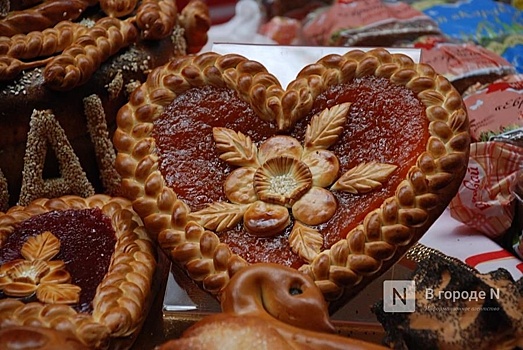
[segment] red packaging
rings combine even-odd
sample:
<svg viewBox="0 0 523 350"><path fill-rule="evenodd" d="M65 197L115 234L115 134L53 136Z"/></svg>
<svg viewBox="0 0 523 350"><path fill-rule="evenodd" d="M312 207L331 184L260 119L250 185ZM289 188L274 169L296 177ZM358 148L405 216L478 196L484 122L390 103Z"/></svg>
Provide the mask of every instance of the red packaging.
<svg viewBox="0 0 523 350"><path fill-rule="evenodd" d="M430 17L401 1L393 2L387 2L379 0L338 0L328 7L322 8L311 14L304 20L302 35L306 44L328 46L394 46L396 42L416 38L423 35L433 35L441 33L437 25Z"/></svg>
<svg viewBox="0 0 523 350"><path fill-rule="evenodd" d="M491 83L500 78L507 75L516 73L515 67L502 57L495 53L480 46L470 43L459 44L455 43L420 43L414 46L422 49L421 62L431 65L438 73L444 75L454 86L461 94L470 86L477 83L482 84L486 84Z"/></svg>
<svg viewBox="0 0 523 350"><path fill-rule="evenodd" d="M523 75L508 75L489 84L472 88L465 92L463 98L469 115L471 135L474 141L487 141L492 137L507 131L523 127Z"/></svg>

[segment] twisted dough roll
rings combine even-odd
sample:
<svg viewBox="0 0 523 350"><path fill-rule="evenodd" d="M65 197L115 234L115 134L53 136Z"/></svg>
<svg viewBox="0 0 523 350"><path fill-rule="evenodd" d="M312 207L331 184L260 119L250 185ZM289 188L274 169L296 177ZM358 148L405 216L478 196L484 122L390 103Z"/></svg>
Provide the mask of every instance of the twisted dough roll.
<svg viewBox="0 0 523 350"><path fill-rule="evenodd" d="M105 60L136 40L138 33L135 26L126 21L122 21L116 18L106 17L98 21L95 26L84 35L79 37L75 43L63 51L61 55L51 60L45 68L44 75L47 85L56 90L70 90L76 86L84 84L100 66Z"/></svg>
<svg viewBox="0 0 523 350"><path fill-rule="evenodd" d="M329 319L327 305L321 292L311 279L293 269L275 264L255 264L238 271L231 280L221 296L222 313L205 318L188 329L179 340L169 342L160 347L159 350L182 349L243 349L247 348L264 349L321 349L325 350L344 349L351 350L362 349L386 349L378 345L350 338L335 335L335 329Z"/></svg>
<svg viewBox="0 0 523 350"><path fill-rule="evenodd" d="M29 59L44 56L49 56L62 51L73 43L80 36L86 32L89 28L76 23L68 21L62 21L52 28L49 28L42 31L36 31L26 34L18 34L11 37L0 37L0 55L5 55L11 57L22 59Z"/></svg>
<svg viewBox="0 0 523 350"><path fill-rule="evenodd" d="M84 84L100 66L103 62L123 48L135 41L138 34L137 28L128 21L123 21L115 18L107 17L98 21L95 26L77 40L60 55L50 61L45 68L44 73L44 77L47 85L56 90L70 90L76 86Z"/></svg>
<svg viewBox="0 0 523 350"><path fill-rule="evenodd" d="M38 5L33 8L20 11L14 11L8 14L4 19L0 20L0 33L4 36L11 36L22 33L28 33L32 31L40 31L51 27L64 20L75 20L82 14L85 9L96 4L99 0L48 0L43 3Z"/></svg>
<svg viewBox="0 0 523 350"><path fill-rule="evenodd" d="M176 22L177 9L175 0L144 0L139 7L136 16L136 23L141 30L144 38L150 40L157 40L168 36L171 34Z"/></svg>
<svg viewBox="0 0 523 350"><path fill-rule="evenodd" d="M0 80L8 80L15 79L22 71L41 66L46 64L52 59L50 58L34 61L25 62L21 59L28 59L49 56L62 51L73 44L77 39L88 31L88 28L79 24L68 21L62 21L52 28L47 29L41 32L36 31L26 34L18 34L11 37L0 37L0 69Z"/></svg>
<svg viewBox="0 0 523 350"><path fill-rule="evenodd" d="M32 8L12 12L0 21L0 80L13 80L24 71L45 65L45 82L49 88L61 91L70 90L87 82L94 72L110 57L139 39L152 40L161 40L172 35L177 24L183 26L186 47L182 51L192 53L200 50L207 41L207 32L210 26L210 21L206 4L198 0L191 1L179 15L175 0L143 0L137 10L138 0L100 0L101 9L110 17L102 17L93 28L71 22L79 17L86 8L96 4L98 0L49 0ZM131 14L135 9L137 14L124 20L117 18ZM36 58L40 59L27 62L23 61Z"/></svg>

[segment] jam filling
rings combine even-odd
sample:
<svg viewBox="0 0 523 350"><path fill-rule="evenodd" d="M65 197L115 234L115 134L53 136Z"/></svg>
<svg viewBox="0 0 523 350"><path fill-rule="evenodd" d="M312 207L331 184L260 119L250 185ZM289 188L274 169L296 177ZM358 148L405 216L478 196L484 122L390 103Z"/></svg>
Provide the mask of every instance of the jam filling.
<svg viewBox="0 0 523 350"><path fill-rule="evenodd" d="M49 231L60 240L60 252L51 260L60 260L64 262L67 270L71 276L71 283L81 287L80 299L78 304L70 305L79 312L92 312L92 301L96 293L96 289L103 279L108 270L116 242L116 236L110 219L99 208L75 209L52 211L34 216L21 222L15 226L14 230L7 238L0 250L0 264L17 259L24 259L20 252L25 241L30 237L40 235L45 231Z"/></svg>
<svg viewBox="0 0 523 350"><path fill-rule="evenodd" d="M348 83L330 87L316 99L311 113L298 122L288 134L302 143L306 128L313 115L341 103L352 102L344 130L337 142L329 148L339 158L341 174L361 163L374 161L382 163L394 164L398 167L380 189L364 195L356 195L339 191L333 191L339 207L331 219L317 227L324 237L324 249L328 249L362 221L367 213L379 207L384 199L394 195L395 190L417 158L424 151L428 133L428 121L425 114L425 108L412 91L403 86L395 85L387 79L367 76ZM279 133L274 123L264 121L257 117L250 105L239 98L233 90L207 86L188 90L178 96L154 124L153 134L157 144L159 156L159 168L168 185L195 211L203 209L207 204L218 201L227 201L223 187L227 175L234 169L219 158L212 132L213 127L224 127L249 135L257 147L266 139ZM276 237L258 237L247 233L241 223L235 227L218 233L221 241L229 245L232 251L250 262L274 262L297 268L305 262L290 250L288 239L292 224Z"/></svg>

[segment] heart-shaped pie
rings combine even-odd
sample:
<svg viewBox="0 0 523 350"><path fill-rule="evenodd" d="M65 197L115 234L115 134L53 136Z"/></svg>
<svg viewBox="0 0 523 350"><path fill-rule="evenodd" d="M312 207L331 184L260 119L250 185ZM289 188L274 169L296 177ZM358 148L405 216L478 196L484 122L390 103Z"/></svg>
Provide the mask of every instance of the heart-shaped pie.
<svg viewBox="0 0 523 350"><path fill-rule="evenodd" d="M426 231L442 212L456 192L466 169L470 141L467 116L461 96L446 79L425 64L417 64L405 54L392 54L383 48L368 51L352 50L343 55L329 55L304 68L286 89L259 63L234 54L205 53L181 58L155 70L119 112L114 140L118 152L116 166L122 178L122 189L154 238L173 260L207 291L218 296L232 275L241 267L258 262L273 262L299 269L312 277L332 305L342 303L395 263Z"/></svg>

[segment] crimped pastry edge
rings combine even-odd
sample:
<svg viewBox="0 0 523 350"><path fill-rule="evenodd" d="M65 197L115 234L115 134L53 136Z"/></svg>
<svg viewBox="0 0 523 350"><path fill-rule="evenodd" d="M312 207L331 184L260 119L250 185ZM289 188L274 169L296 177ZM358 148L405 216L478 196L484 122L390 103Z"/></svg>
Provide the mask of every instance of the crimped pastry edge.
<svg viewBox="0 0 523 350"><path fill-rule="evenodd" d="M78 312L68 305L52 304L44 304L37 302L25 303L12 298L0 299L0 327L31 325L46 328L55 328L75 334L84 344L94 349L106 348L113 339L135 335L146 315L144 311L151 297L150 292L156 267L156 252L154 244L147 234L140 218L132 209L132 202L122 197L112 197L101 193L86 198L70 195L52 199L43 198L35 200L26 206L14 206L5 213L0 214L0 237L8 235L16 224L33 216L55 210L100 208L111 220L117 239L108 272L98 286L93 303L93 310L91 314Z"/></svg>
<svg viewBox="0 0 523 350"><path fill-rule="evenodd" d="M303 265L300 270L311 276L329 300L338 300L344 294L350 296L390 267L419 239L442 212L457 190L466 170L470 142L468 117L460 95L445 77L437 74L429 65L414 63L412 59L402 54L392 54L385 49L374 49L369 51L351 50L344 55L329 55L304 68L286 90L282 89L276 78L265 70L259 63L234 54L223 55L208 53L179 59L152 72L147 80L131 97L130 102L121 109L118 115L118 128L113 139L118 151L116 166L122 177L122 185L125 195L133 201L133 207L143 219L148 230L172 259L183 266L193 280L200 282L205 290L218 296L236 270L248 264L242 258L236 255L213 233L187 220L189 208L164 181L158 169L158 156L155 152L155 142L152 136L152 123L175 97L189 88L208 84L233 88L243 100L250 103L258 116L276 122L280 129L286 129L307 112L318 94L325 90L328 85L346 82L356 77L372 74L387 78L414 91L425 106L429 124L429 138L426 148L397 189L395 195L385 200L381 207L367 214L365 220L329 249L322 252L309 264Z"/></svg>

